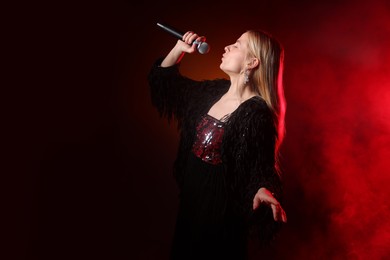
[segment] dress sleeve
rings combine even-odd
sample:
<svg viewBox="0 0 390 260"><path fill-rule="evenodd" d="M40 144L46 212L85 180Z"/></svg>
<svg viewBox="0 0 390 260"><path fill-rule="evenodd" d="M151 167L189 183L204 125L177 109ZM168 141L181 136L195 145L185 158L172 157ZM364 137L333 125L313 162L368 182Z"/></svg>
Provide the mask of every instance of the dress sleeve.
<svg viewBox="0 0 390 260"><path fill-rule="evenodd" d="M163 58L159 58L153 65L148 75L148 80L150 89L152 105L156 107L159 112L160 116L166 117L168 120L175 119L181 122L189 105L191 96L196 95L194 92L199 92L200 88L201 82L190 79L181 75L179 71L179 63L170 67L160 67Z"/></svg>
<svg viewBox="0 0 390 260"><path fill-rule="evenodd" d="M248 133L248 151L251 151L248 159L250 167L249 172L249 181L247 184L244 201L246 201L247 207L247 215L250 227L251 235L260 238L260 242L264 244L270 243L278 232L282 223L274 221L272 210L269 205L262 205L253 211L253 199L260 187L266 188L272 192L275 198L280 202L282 198L282 184L281 179L275 167L275 144L277 136L272 115L271 113L263 113L254 120L254 127L250 127Z"/></svg>
<svg viewBox="0 0 390 260"><path fill-rule="evenodd" d="M246 115L242 120L244 123L244 128L241 133L241 145L236 162L236 170L239 174L235 174L236 178L238 199L238 207L246 222L249 227L250 236L260 238L261 244L267 244L271 242L280 227L280 223L274 221L271 207L266 205L262 205L254 211L253 208L253 199L259 188L264 187L271 191L274 195L276 199L280 200L282 193L282 183L275 166L275 143L277 134L275 129L273 117L272 113L264 102L261 106L254 104Z"/></svg>

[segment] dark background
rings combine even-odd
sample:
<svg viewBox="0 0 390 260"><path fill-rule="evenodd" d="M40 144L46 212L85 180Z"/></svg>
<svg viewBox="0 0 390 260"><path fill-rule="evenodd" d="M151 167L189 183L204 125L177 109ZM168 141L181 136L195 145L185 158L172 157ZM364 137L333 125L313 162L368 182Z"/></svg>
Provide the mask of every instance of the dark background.
<svg viewBox="0 0 390 260"><path fill-rule="evenodd" d="M5 75L10 81L3 89L16 99L5 103L3 122L6 130L3 159L7 168L3 173L6 179L3 213L6 217L4 233L6 259L167 259L177 210L177 188L171 174L178 138L175 126L159 118L150 101L146 76L155 59L166 54L177 40L157 27L156 22L165 22L184 31L192 30L206 36L212 50L206 55L186 55L181 67L183 73L195 79L226 77L218 68L224 46L234 42L246 29L257 28L269 31L283 43L286 52L284 81L287 104L286 124L287 134L282 149L285 195L284 207L289 218L274 245L266 250L251 249L252 260L262 255L267 259L383 259L390 256L389 163L390 97L390 6L388 1L297 1L277 0L201 2L167 1L134 3L119 0L15 4L5 22L4 42L8 44Z"/></svg>

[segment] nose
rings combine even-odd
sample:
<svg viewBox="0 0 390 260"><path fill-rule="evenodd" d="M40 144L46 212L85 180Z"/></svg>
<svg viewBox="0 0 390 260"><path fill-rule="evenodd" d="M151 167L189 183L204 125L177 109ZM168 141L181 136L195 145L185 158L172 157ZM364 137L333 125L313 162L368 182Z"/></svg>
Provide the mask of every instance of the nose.
<svg viewBox="0 0 390 260"><path fill-rule="evenodd" d="M224 49L226 53L229 49L227 48L230 46L225 46Z"/></svg>

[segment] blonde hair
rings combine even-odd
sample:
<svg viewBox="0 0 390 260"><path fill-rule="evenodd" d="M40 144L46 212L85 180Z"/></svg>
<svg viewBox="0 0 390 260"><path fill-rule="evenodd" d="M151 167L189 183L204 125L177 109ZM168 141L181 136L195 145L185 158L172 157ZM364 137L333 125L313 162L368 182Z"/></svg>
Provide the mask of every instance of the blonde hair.
<svg viewBox="0 0 390 260"><path fill-rule="evenodd" d="M276 39L266 32L257 30L247 30L248 40L248 58L256 57L259 61L259 66L250 72L250 84L259 95L264 99L268 106L274 114L274 121L277 132L277 138L275 150L276 160L278 159L278 154L280 146L284 138L285 132L285 118L286 104L283 87L283 73L284 51L282 45Z"/></svg>

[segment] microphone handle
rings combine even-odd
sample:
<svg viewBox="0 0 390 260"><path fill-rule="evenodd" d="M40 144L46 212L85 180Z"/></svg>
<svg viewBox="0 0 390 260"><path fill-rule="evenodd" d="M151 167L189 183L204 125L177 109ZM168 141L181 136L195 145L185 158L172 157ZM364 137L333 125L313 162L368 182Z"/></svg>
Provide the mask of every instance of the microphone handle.
<svg viewBox="0 0 390 260"><path fill-rule="evenodd" d="M182 40L182 38L184 34L181 32L173 28L166 25L160 24L162 23L158 23L156 24L164 30L170 33L179 39ZM207 43L202 41L200 42L199 42L195 40L192 44L196 44L198 52L202 54L208 53L210 48L208 44Z"/></svg>
<svg viewBox="0 0 390 260"><path fill-rule="evenodd" d="M162 24L158 23L157 24L158 26L172 34L179 39L182 40L182 38L184 34L175 29L172 28Z"/></svg>

